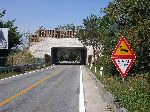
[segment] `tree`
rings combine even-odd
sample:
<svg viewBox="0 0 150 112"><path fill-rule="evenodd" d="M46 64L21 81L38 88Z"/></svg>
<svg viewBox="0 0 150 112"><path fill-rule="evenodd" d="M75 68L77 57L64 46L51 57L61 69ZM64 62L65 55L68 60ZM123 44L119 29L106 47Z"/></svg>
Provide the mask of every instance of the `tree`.
<svg viewBox="0 0 150 112"><path fill-rule="evenodd" d="M56 29L55 27L55 30L70 30L74 31L76 27L75 26L74 24L64 24L66 25L61 26L63 25L59 25Z"/></svg>
<svg viewBox="0 0 150 112"><path fill-rule="evenodd" d="M148 0L115 0L112 2L104 9L105 14L109 17L109 19L113 21L113 23L117 23L119 27L119 31L115 32L116 34L120 34L125 36L125 37L131 45L131 46L135 53L137 58L134 64L134 70L137 71L149 71L150 67L149 62L150 64L150 54L149 56L150 49L149 51L150 45L150 37L149 39L150 34L149 30L150 24L150 1Z"/></svg>
<svg viewBox="0 0 150 112"><path fill-rule="evenodd" d="M58 51L57 55L58 61L61 61L59 62L64 61L80 61L80 56L81 58L80 52L79 52L75 50L71 51L73 50L61 50L59 51Z"/></svg>
<svg viewBox="0 0 150 112"><path fill-rule="evenodd" d="M98 27L98 23L99 17L95 16L97 15L92 15L91 13L91 15L86 18L87 19L83 19L83 25L84 25L82 29L80 29L78 34L77 35L77 36L81 42L85 45L92 45L93 49L94 61L95 63L95 52L98 46L98 38L99 40L98 29L97 31Z"/></svg>
<svg viewBox="0 0 150 112"><path fill-rule="evenodd" d="M150 30L149 32L150 24L150 1L148 0L115 0L111 2L110 2L108 6L101 11L105 14L104 15L103 17L99 17L95 15L92 15L83 20L83 28L79 31L78 35L77 35L82 42L86 45L91 45L94 47L92 48L97 48L97 43L101 43L103 48L103 53L102 51L103 56L98 60L100 64L104 64L105 68L108 68L109 73L111 68L110 65L114 66L113 65L110 58L113 51L121 36L122 35L127 39L136 55L136 61L135 61L131 71L133 72L142 71L146 72L149 71L150 67L150 54L149 56L150 48ZM105 64L101 61L105 60Z"/></svg>
<svg viewBox="0 0 150 112"><path fill-rule="evenodd" d="M77 31L83 28L82 27L81 25L77 26L76 27L73 23L71 24L60 25L55 28L55 30L68 30Z"/></svg>
<svg viewBox="0 0 150 112"><path fill-rule="evenodd" d="M15 20L10 21L9 19L7 22L4 22L2 19L2 17L5 15L6 11L4 10L0 12L0 28L9 28L8 35L8 50L0 49L0 57L4 57L8 56L8 55L13 47L15 47L20 44L21 44L20 38L23 36L17 31L17 29L18 27L14 25Z"/></svg>

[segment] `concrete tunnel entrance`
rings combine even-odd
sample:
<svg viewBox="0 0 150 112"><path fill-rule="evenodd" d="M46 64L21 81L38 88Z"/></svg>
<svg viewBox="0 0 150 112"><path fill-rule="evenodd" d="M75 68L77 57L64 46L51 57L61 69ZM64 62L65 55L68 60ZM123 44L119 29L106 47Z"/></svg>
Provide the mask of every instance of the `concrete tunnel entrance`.
<svg viewBox="0 0 150 112"><path fill-rule="evenodd" d="M52 64L61 65L65 64L68 65L86 65L87 52L87 48L85 47L52 47L51 50L51 62Z"/></svg>

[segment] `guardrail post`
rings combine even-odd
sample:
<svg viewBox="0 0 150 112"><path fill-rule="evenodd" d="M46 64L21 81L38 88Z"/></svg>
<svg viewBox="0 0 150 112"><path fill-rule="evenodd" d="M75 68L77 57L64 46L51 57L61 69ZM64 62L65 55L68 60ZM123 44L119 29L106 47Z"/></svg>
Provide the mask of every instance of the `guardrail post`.
<svg viewBox="0 0 150 112"><path fill-rule="evenodd" d="M95 72L96 74L96 70L97 70L95 66Z"/></svg>
<svg viewBox="0 0 150 112"><path fill-rule="evenodd" d="M11 57L11 66L15 65L13 64L14 62L13 61L13 57Z"/></svg>
<svg viewBox="0 0 150 112"><path fill-rule="evenodd" d="M101 67L100 70L100 74L102 77L103 71L103 67Z"/></svg>

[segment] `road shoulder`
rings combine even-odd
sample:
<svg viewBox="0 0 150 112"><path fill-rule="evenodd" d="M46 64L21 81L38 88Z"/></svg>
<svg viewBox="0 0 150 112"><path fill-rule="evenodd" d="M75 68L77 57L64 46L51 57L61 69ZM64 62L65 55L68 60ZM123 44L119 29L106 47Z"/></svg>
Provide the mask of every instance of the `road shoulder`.
<svg viewBox="0 0 150 112"><path fill-rule="evenodd" d="M83 83L85 102L85 106L86 112L124 112L124 110L119 108L117 105L115 105L112 95L107 92L103 87L103 86L100 82L99 80L98 82L93 74L87 67L83 66L82 65L83 79Z"/></svg>

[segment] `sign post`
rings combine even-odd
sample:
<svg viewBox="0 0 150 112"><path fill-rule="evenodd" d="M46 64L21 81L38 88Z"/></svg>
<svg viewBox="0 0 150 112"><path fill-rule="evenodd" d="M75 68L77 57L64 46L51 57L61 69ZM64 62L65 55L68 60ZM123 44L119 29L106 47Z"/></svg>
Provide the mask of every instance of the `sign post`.
<svg viewBox="0 0 150 112"><path fill-rule="evenodd" d="M121 75L123 79L124 82L124 78L126 77L126 75L128 72L136 57L134 53L127 42L125 38L122 36L120 40L112 54L111 58L113 62L117 68Z"/></svg>

